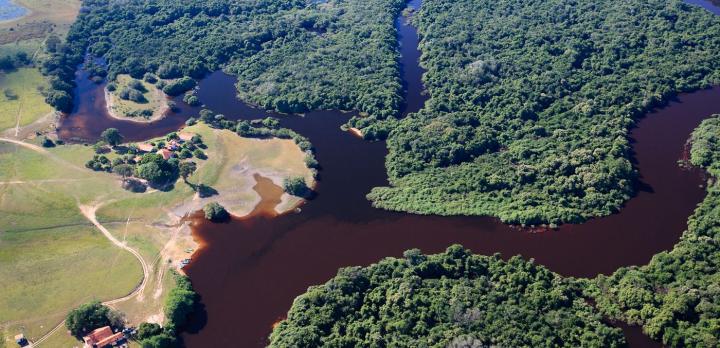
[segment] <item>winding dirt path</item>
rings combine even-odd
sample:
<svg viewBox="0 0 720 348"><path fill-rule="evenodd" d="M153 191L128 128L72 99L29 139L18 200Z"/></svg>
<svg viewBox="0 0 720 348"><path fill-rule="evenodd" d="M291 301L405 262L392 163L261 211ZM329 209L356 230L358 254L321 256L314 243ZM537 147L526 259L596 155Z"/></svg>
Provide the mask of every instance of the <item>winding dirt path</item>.
<svg viewBox="0 0 720 348"><path fill-rule="evenodd" d="M99 204L94 206L79 205L79 208L82 214L100 230L107 239L117 246L133 254L140 263L143 269L143 279L139 286L132 292L126 296L116 299L104 302L104 304L110 305L124 301L138 295L142 296L145 287L150 276L150 267L136 250L131 248L124 243L115 238L104 226L99 223L96 217L96 211L103 204Z"/></svg>
<svg viewBox="0 0 720 348"><path fill-rule="evenodd" d="M143 271L143 277L141 283L129 294L125 296L103 302L104 305L111 305L125 301L137 296L141 297L148 282L150 275L150 267L138 252L117 239L102 225L98 221L96 217L96 212L103 204L98 204L91 206L79 204L78 207L85 218L91 222L95 227L99 229L108 240L118 247L131 253L141 264ZM78 167L54 155L45 149L39 146L18 140L8 138L0 137L0 142L6 142L18 145L49 157L54 160L76 167ZM64 320L55 327L39 339L32 343L33 347L37 346L47 340L53 334L62 328L65 323Z"/></svg>
<svg viewBox="0 0 720 348"><path fill-rule="evenodd" d="M114 237L103 225L99 223L96 217L96 212L103 204L98 204L93 206L83 205L77 205L83 215L97 228L102 232L102 234L116 246L129 252L139 261L143 269L143 277L141 283L128 295L118 298L102 302L102 304L110 306L111 305L126 301L137 296L142 296L146 285L150 276L150 267L145 261L139 253ZM36 347L45 341L64 326L66 320L64 320L55 327L39 339L32 343L32 347Z"/></svg>

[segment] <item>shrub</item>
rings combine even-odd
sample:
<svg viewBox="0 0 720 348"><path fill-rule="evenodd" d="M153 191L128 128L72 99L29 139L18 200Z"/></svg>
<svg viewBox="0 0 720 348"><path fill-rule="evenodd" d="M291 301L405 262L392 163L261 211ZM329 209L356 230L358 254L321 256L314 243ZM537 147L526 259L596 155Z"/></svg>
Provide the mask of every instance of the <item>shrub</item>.
<svg viewBox="0 0 720 348"><path fill-rule="evenodd" d="M170 110L170 111L175 112L179 112L180 110L180 109L175 101L169 100L171 101L167 101L167 105Z"/></svg>
<svg viewBox="0 0 720 348"><path fill-rule="evenodd" d="M134 337L135 339L139 341L155 336L159 335L163 332L162 328L159 324L143 322L138 327L137 332Z"/></svg>
<svg viewBox="0 0 720 348"><path fill-rule="evenodd" d="M311 192L305 181L304 177L294 177L292 178L286 178L283 183L283 187L286 192L294 196L303 197L307 196Z"/></svg>
<svg viewBox="0 0 720 348"><path fill-rule="evenodd" d="M3 92L7 100L14 100L18 99L18 97L16 93L11 89L5 89Z"/></svg>
<svg viewBox="0 0 720 348"><path fill-rule="evenodd" d="M183 99L184 102L189 105L194 107L202 105L198 97L194 95L190 94L186 94Z"/></svg>
<svg viewBox="0 0 720 348"><path fill-rule="evenodd" d="M207 157L203 151L199 149L195 149L197 150L193 151L193 156L199 159L203 160L207 159Z"/></svg>
<svg viewBox="0 0 720 348"><path fill-rule="evenodd" d="M157 71L157 75L161 78L166 79L170 79L177 78L181 76L181 72L179 68L176 64L168 63L167 63L160 65L160 66Z"/></svg>
<svg viewBox="0 0 720 348"><path fill-rule="evenodd" d="M143 80L149 83L154 84L158 81L156 76L151 73L146 73L143 78Z"/></svg>
<svg viewBox="0 0 720 348"><path fill-rule="evenodd" d="M42 142L42 146L46 148L54 147L55 145L55 143L50 139L46 137L44 137Z"/></svg>
<svg viewBox="0 0 720 348"><path fill-rule="evenodd" d="M227 220L230 216L229 214L223 206L216 202L208 203L203 209L204 213L206 219L212 221L222 221Z"/></svg>
<svg viewBox="0 0 720 348"><path fill-rule="evenodd" d="M140 81L135 79L131 79L128 83L128 87L135 90L140 92L143 93L147 92L147 90L144 85Z"/></svg>
<svg viewBox="0 0 720 348"><path fill-rule="evenodd" d="M316 159L312 153L308 153L305 158L305 163L308 168L317 168L319 167L319 163Z"/></svg>
<svg viewBox="0 0 720 348"><path fill-rule="evenodd" d="M184 77L177 80L166 85L163 89L164 93L170 96L177 96L195 87L196 83L192 78Z"/></svg>
<svg viewBox="0 0 720 348"><path fill-rule="evenodd" d="M191 151L187 149L182 149L179 153L179 157L182 159L187 159L192 157L193 156Z"/></svg>
<svg viewBox="0 0 720 348"><path fill-rule="evenodd" d="M122 88L118 93L119 98L120 98L123 100L130 100L130 91L132 91L128 88Z"/></svg>
<svg viewBox="0 0 720 348"><path fill-rule="evenodd" d="M128 99L134 102L139 103L145 103L148 101L147 100L141 92L135 89L130 89L129 92Z"/></svg>

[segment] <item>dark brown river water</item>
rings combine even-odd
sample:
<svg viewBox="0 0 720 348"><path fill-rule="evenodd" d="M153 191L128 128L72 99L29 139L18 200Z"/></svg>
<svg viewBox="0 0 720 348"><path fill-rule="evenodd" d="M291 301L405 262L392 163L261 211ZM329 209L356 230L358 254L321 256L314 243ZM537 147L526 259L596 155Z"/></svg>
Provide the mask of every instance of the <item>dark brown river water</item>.
<svg viewBox="0 0 720 348"><path fill-rule="evenodd" d="M262 215L215 225L198 219L192 231L202 246L187 270L205 306L205 314L194 318L195 329L183 337L188 347L259 347L265 345L273 323L283 318L295 298L310 286L328 281L341 267L371 264L386 256L401 256L404 250L418 248L427 253L441 252L451 244L459 243L481 254L501 253L505 257L520 254L563 275L585 277L611 273L619 267L647 263L654 254L672 248L686 227L686 220L704 196L704 177L702 171L681 169L676 162L684 156L686 142L692 130L705 118L720 111L720 88L715 88L679 96L666 107L648 114L630 134L635 152L635 163L641 174L640 192L617 214L592 220L580 225L567 225L555 230L536 232L510 227L493 218L420 216L373 209L365 197L372 187L387 185L384 161L387 151L384 142L369 143L341 131L340 126L353 114L334 111L310 112L303 117L275 115L251 107L237 100L233 77L218 71L200 82L199 97L207 107L232 119L253 119L270 115L280 117L282 126L293 129L311 140L322 166L317 197L303 206L301 213L274 217ZM105 128L116 127L130 140L142 140L177 130L189 116L197 115L197 109L187 107L153 124L143 124L115 120L106 115L102 86L94 85L79 72L76 110L62 122L59 133L65 139L96 139ZM417 34L412 27L399 20L402 72L406 87L405 113L418 111L427 99L422 94L422 70L418 65ZM635 328L624 328L630 347L659 347ZM275 192L262 182L263 192ZM419 7L419 0L410 3Z"/></svg>

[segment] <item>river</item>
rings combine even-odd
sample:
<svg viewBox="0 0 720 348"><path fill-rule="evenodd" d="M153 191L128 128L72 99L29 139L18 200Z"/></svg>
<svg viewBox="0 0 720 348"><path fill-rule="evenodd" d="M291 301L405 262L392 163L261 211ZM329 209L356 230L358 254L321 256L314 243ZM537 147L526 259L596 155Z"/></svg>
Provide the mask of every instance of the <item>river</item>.
<svg viewBox="0 0 720 348"><path fill-rule="evenodd" d="M201 81L198 96L209 108L232 119L253 119L270 115L280 117L282 125L311 139L322 167L316 197L302 207L302 212L274 218L262 214L224 224L211 224L199 218L193 226L194 235L202 245L187 270L206 308L202 316L194 318L194 328L183 337L188 347L219 346L246 347L264 346L272 324L283 317L296 297L312 285L324 283L342 267L371 264L386 256L401 256L404 250L417 247L426 253L442 252L449 245L459 243L480 254L500 253L505 257L520 254L562 275L584 277L610 273L622 266L646 264L657 252L671 249L686 227L687 218L704 196L705 175L698 169L681 169L676 162L686 154L685 144L692 130L707 116L720 112L719 88L680 95L665 107L647 114L631 132L635 163L641 174L639 192L619 213L577 225L565 225L558 229L539 232L515 228L488 217L455 217L421 216L373 209L365 197L372 187L387 185L384 161L387 151L384 142L367 142L341 131L340 126L353 114L334 111L315 111L302 116L277 115L253 108L236 99L235 78L217 71ZM187 108L151 125L115 120L106 115L101 85L93 85L80 72L78 76L79 90L76 110L62 122L59 133L65 139L94 139L107 127L116 127L131 140L142 140L177 130L189 116L198 113L196 108ZM421 79L423 71L418 65L418 35L411 26L398 18L403 79L406 89L405 114L419 110L425 102ZM635 329L625 329L631 348L658 346ZM415 0L410 4L417 7L421 1Z"/></svg>

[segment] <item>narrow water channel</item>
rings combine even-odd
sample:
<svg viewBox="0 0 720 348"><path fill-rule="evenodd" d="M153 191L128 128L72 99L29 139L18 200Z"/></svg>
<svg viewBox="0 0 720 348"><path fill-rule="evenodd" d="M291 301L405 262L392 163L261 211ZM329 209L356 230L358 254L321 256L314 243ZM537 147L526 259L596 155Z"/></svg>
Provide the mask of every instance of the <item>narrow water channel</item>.
<svg viewBox="0 0 720 348"><path fill-rule="evenodd" d="M564 275L586 277L610 273L622 266L646 264L655 253L672 248L685 228L687 219L704 195L704 177L702 171L680 169L676 163L683 155L687 138L701 120L714 113L720 113L720 88L715 88L679 96L666 107L648 114L631 133L636 164L641 174L641 190L618 214L539 233L510 227L493 218L420 216L373 209L365 197L372 187L387 185L384 161L387 150L383 142L368 143L339 130L340 126L353 114L334 111L311 112L301 117L277 115L284 127L290 128L309 138L315 147L322 168L316 198L303 206L301 213L275 217L261 215L248 219L237 219L225 224L212 224L198 219L192 231L202 245L188 271L205 307L204 316L193 319L196 330L183 337L188 347L222 346L233 347L264 347L272 324L283 317L296 297L312 285L323 283L335 275L339 267L367 265L387 256L401 256L404 250L418 248L427 253L441 252L449 245L459 243L481 254L501 253L505 258L519 254ZM116 127L131 140L142 140L178 129L189 116L197 113L197 109L187 108L151 125L115 120L106 115L101 85L93 85L79 73L78 109L64 120L59 133L65 139L94 139L107 127ZM237 100L233 77L216 71L200 83L199 97L210 109L234 119L253 119L274 114L255 109ZM406 90L406 113L419 110L427 99L422 94L422 70L418 65L418 33L402 19L398 20L403 73ZM656 345L635 329L625 329L630 346L636 348ZM261 182L259 187L272 196L273 190ZM410 5L419 7L420 1L414 0Z"/></svg>

